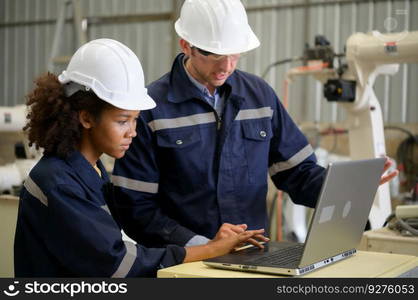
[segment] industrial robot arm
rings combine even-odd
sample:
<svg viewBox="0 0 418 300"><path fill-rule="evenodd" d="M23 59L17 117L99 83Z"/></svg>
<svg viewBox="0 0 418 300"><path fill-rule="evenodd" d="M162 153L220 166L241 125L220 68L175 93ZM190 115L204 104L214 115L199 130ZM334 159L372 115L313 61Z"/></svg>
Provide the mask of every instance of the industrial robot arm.
<svg viewBox="0 0 418 300"><path fill-rule="evenodd" d="M355 98L354 102L341 104L348 110L348 116L350 155L352 159L361 159L386 155L384 132L384 127L380 105L374 92L373 87L376 77L381 74L395 75L399 68L399 63L409 63L418 62L418 31L393 34L384 34L374 31L368 34L358 33L351 35L347 41L347 49L346 58L348 65L346 77L351 77L356 81ZM388 184L381 185L377 192L370 216L371 228L381 227L392 210Z"/></svg>
<svg viewBox="0 0 418 300"><path fill-rule="evenodd" d="M5 193L14 194L14 186L19 187L26 178L33 167L39 159L42 153L34 148L36 147L30 147L29 143L22 130L26 122L26 105L18 105L20 106L8 107L0 107L0 139L2 142L2 151L6 150L8 145L11 149L15 149L15 161L11 163L0 165L0 194ZM12 135L22 141L14 146L15 138L9 139ZM4 158L0 156L0 160L2 164L4 163ZM14 141L12 145L7 144Z"/></svg>
<svg viewBox="0 0 418 300"><path fill-rule="evenodd" d="M294 76L303 75L312 75L324 84L324 96L330 101L336 101L346 109L348 113L347 121L349 134L350 153L351 159L363 159L382 156L386 155L384 129L381 108L373 89L374 84L377 76L383 74L392 75L399 71L399 63L411 63L418 62L418 31L389 34L384 34L374 31L368 34L360 33L355 33L348 38L346 46L346 56L347 66L337 69L333 68L332 63L333 57L329 55L331 46L327 45L319 45L309 52L305 51L306 60L317 57L328 64L319 68L293 68L287 74L287 78L291 80ZM388 184L379 186L369 219L372 228L381 227L387 217L391 212L391 204Z"/></svg>

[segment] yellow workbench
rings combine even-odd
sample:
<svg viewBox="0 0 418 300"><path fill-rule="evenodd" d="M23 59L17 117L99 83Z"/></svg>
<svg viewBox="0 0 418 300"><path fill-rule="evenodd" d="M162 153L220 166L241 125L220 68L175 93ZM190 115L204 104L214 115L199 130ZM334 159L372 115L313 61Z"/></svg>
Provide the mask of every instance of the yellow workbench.
<svg viewBox="0 0 418 300"><path fill-rule="evenodd" d="M404 236L400 235L397 231L391 230L386 227L377 229L364 232L362 239L357 249L366 251L381 252L401 254L418 256L418 236Z"/></svg>
<svg viewBox="0 0 418 300"><path fill-rule="evenodd" d="M344 277L348 278L373 277L396 277L418 266L418 257L409 255L382 253L366 251L358 251L355 255L347 259L335 263L299 277L314 278L340 278ZM282 277L274 275L217 269L209 267L200 262L194 262L179 265L159 270L157 276L161 278L193 278L197 277L216 278L267 278Z"/></svg>

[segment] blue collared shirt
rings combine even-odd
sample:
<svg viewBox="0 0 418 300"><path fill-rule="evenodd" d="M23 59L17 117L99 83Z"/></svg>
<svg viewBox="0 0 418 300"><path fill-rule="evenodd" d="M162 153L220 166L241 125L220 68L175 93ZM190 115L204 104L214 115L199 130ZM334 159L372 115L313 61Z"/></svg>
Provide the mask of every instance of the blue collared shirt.
<svg viewBox="0 0 418 300"><path fill-rule="evenodd" d="M184 56L183 61L183 66L186 73L191 82L195 85L202 94L203 97L205 101L211 105L216 111L219 117L222 117L222 114L224 106L224 96L220 94L219 88L216 88L214 93L212 96L206 86L197 81L188 71L185 65L188 56Z"/></svg>
<svg viewBox="0 0 418 300"><path fill-rule="evenodd" d="M224 105L224 97L221 97L218 88L215 89L214 95L211 95L208 89L202 84L195 79L188 71L186 67L187 56L184 56L183 61L183 66L186 73L191 82L197 87L202 94L205 101L211 105L216 111L221 119ZM188 241L185 246L187 247L189 246L200 245L205 244L211 240L206 237L201 235L196 235Z"/></svg>

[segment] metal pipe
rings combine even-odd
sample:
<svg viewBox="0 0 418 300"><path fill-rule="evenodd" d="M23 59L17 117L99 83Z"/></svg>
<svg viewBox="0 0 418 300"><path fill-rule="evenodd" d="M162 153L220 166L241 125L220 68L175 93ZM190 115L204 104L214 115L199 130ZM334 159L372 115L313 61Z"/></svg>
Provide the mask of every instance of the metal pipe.
<svg viewBox="0 0 418 300"><path fill-rule="evenodd" d="M59 52L60 44L60 38L62 34L64 26L66 9L67 7L70 3L69 1L62 1L62 4L59 11L58 17L56 20L56 26L54 35L53 44L51 49L51 53L50 58L48 62L47 69L51 72L55 71L54 70L54 63L53 59L56 57Z"/></svg>
<svg viewBox="0 0 418 300"><path fill-rule="evenodd" d="M131 14L125 15L103 16L97 16L85 17L89 25L114 24L119 24L139 22L167 21L171 20L171 13L159 13L157 14ZM56 23L56 19L47 19L43 20L29 21L5 22L0 22L0 28L9 27L18 27L40 25L48 25ZM64 23L74 23L73 18L66 18Z"/></svg>
<svg viewBox="0 0 418 300"><path fill-rule="evenodd" d="M268 5L258 6L246 7L247 14L249 12L254 12L268 10L278 9L299 8L309 7L322 6L338 4L341 4L360 3L365 1L363 0L321 0L306 2L303 0L296 2L295 0L291 3L284 3ZM387 2L387 0L372 0L375 2ZM400 0L393 0L396 1L402 1Z"/></svg>

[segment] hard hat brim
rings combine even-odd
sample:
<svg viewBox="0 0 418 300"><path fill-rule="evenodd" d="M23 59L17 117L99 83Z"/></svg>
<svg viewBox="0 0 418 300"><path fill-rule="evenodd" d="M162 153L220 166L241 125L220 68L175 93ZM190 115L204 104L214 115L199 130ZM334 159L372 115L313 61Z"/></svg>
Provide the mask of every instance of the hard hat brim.
<svg viewBox="0 0 418 300"><path fill-rule="evenodd" d="M156 105L149 95L145 87L143 71L140 61L133 51L123 44L115 40L103 38L90 41L79 48L72 57L66 69L58 76L58 80L64 85L65 92L67 96L81 90L94 92L99 98L118 108L128 110L144 110L154 108ZM76 84L68 84L71 82Z"/></svg>
<svg viewBox="0 0 418 300"><path fill-rule="evenodd" d="M175 31L180 37L188 42L194 46L206 51L216 54L221 55L227 55L243 53L250 51L260 46L260 41L250 27L247 28L249 34L248 38L248 42L245 47L237 47L225 49L214 48L207 45L204 45L196 41L189 37L181 27L179 20L175 21Z"/></svg>
<svg viewBox="0 0 418 300"><path fill-rule="evenodd" d="M122 101L122 103L119 103L115 101L109 101L106 99L100 98L103 100L116 107L120 109L127 110L140 110L138 111L144 110L148 110L156 107L156 104L154 100L147 94L144 98L140 99L132 99L132 101ZM129 104L126 103L128 102Z"/></svg>
<svg viewBox="0 0 418 300"><path fill-rule="evenodd" d="M137 98L133 99L128 96L128 98L125 94L117 93L105 93L107 92L103 86L96 84L97 82L93 80L86 80L86 77L77 76L77 73L69 73L64 71L57 77L61 84L66 84L70 82L75 82L82 86L87 87L93 91L100 99L118 108L126 110L147 110L156 107L156 102L147 94L147 90L145 87L144 91L145 93Z"/></svg>

